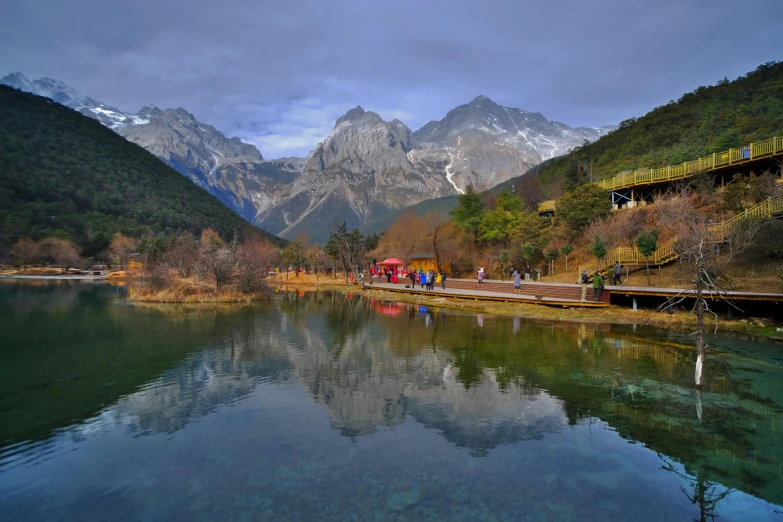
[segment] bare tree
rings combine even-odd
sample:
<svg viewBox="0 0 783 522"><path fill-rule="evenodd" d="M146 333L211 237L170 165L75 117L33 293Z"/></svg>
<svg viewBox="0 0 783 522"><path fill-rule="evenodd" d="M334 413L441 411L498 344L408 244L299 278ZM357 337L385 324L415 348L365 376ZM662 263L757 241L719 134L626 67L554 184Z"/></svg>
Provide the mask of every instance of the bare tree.
<svg viewBox="0 0 783 522"><path fill-rule="evenodd" d="M376 250L381 255L399 257L406 265L410 265L412 258L423 249L427 249L431 246L427 242L428 224L413 211L408 211L397 219L386 231L382 236Z"/></svg>
<svg viewBox="0 0 783 522"><path fill-rule="evenodd" d="M460 255L461 231L455 226L453 222L446 220L446 217L442 215L434 215L431 220L429 214L426 218L429 229L429 238L435 258L437 267L440 268L445 262L452 266Z"/></svg>
<svg viewBox="0 0 783 522"><path fill-rule="evenodd" d="M683 292L668 300L660 309L664 309L678 304L691 297L696 298L692 310L697 318L696 340L697 356L695 375L695 383L698 388L702 385L703 369L706 347L704 339L705 327L705 317L708 313L716 319L715 326L717 330L717 315L711 308L707 298L719 299L738 309L729 298L723 284L733 285L726 271L727 266L739 255L748 250L753 244L753 239L759 227L756 220L749 219L740 221L728 227L713 225L695 209L688 191L666 195L656 202L656 211L659 223L670 230L676 237L674 249L681 260L691 282L691 287L687 293Z"/></svg>
<svg viewBox="0 0 783 522"><path fill-rule="evenodd" d="M11 250L11 255L15 263L22 266L23 269L39 260L41 256L41 249L39 244L26 237L23 237L14 244Z"/></svg>
<svg viewBox="0 0 783 522"><path fill-rule="evenodd" d="M242 291L246 293L254 293L266 289L265 281L271 267L275 262L279 256L278 249L268 241L264 241L256 238L246 239L237 249L237 259L239 266L239 286Z"/></svg>
<svg viewBox="0 0 783 522"><path fill-rule="evenodd" d="M198 258L199 248L199 244L195 237L191 234L186 232L173 239L163 256L163 261L167 266L176 270L181 277L190 277L196 270L196 265Z"/></svg>
<svg viewBox="0 0 783 522"><path fill-rule="evenodd" d="M216 287L216 292L219 293L225 284L229 282L233 274L237 261L237 241L236 236L232 242L226 245L222 241L216 233L206 233L211 229L206 229L202 234L201 241L202 257L205 268L214 278Z"/></svg>
<svg viewBox="0 0 783 522"><path fill-rule="evenodd" d="M113 237L108 249L113 262L121 268L127 267L130 255L136 246L136 241L132 238L118 232Z"/></svg>
<svg viewBox="0 0 783 522"><path fill-rule="evenodd" d="M70 241L52 237L42 240L40 244L42 255L54 261L54 263L60 266L64 273L71 267L79 265L82 262L78 248Z"/></svg>

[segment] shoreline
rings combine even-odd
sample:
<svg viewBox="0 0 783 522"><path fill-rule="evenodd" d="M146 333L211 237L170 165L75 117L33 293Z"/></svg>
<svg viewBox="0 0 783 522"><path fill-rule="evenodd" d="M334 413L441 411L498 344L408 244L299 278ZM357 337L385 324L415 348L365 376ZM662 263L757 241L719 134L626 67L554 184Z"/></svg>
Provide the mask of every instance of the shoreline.
<svg viewBox="0 0 783 522"><path fill-rule="evenodd" d="M305 281L294 281L292 277L287 281L272 280L269 285L275 288L303 291L337 291L347 294L359 294L371 298L459 310L469 312L519 317L529 319L597 324L611 324L649 326L681 332L689 332L696 324L696 318L691 312L677 311L672 315L647 309L640 309L634 312L627 308L614 305L603 308L557 308L541 304L507 303L477 299L468 300L443 296L436 293L431 295L413 294L376 289L368 284L364 290L355 284L347 285L339 280L329 283ZM774 326L765 326L761 319L755 318L728 320L721 318L717 322L719 331L738 333L769 339L775 341L783 341L783 332L778 332ZM707 324L712 326L716 323L711 320Z"/></svg>
<svg viewBox="0 0 783 522"><path fill-rule="evenodd" d="M73 275L72 275L0 275L0 279L15 280L67 280L90 281L105 281L110 280L108 276Z"/></svg>
<svg viewBox="0 0 783 522"><path fill-rule="evenodd" d="M614 304L604 308L563 308L548 306L544 304L512 303L488 300L451 297L436 293L429 295L389 291L368 285L363 290L358 284L346 284L344 280L325 277L313 282L309 277L291 277L287 280L277 276L267 280L272 293L279 291L334 291L346 294L359 294L368 298L445 308L475 313L483 313L540 320L583 323L651 326L686 333L696 325L696 317L689 311L675 311L673 315L648 309L640 309L635 312ZM134 295L132 289L126 300L133 303L196 305L251 305L270 301L274 298L268 293L257 295L238 294L230 291L217 295L210 293L195 293L183 295L176 292L164 291ZM729 320L720 317L717 322L718 331L732 332L777 341L783 341L783 332L777 330L772 321L751 317ZM65 275L0 275L0 281L64 281L97 282L115 284L120 283L107 276ZM708 323L710 331L715 324L711 319Z"/></svg>

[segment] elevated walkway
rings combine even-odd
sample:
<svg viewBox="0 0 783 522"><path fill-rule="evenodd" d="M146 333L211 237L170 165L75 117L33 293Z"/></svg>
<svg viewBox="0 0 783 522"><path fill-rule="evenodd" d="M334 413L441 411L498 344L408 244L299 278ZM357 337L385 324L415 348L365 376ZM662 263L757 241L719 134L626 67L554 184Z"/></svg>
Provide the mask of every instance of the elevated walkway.
<svg viewBox="0 0 783 522"><path fill-rule="evenodd" d="M641 170L631 173L619 175L596 183L601 188L613 191L660 183L664 183L687 178L702 173L715 171L741 165L776 156L783 155L783 137L776 137L740 148L734 148L689 162L685 162L680 165L672 165L662 168Z"/></svg>
<svg viewBox="0 0 783 522"><path fill-rule="evenodd" d="M727 220L710 226L709 231L712 237L712 241L716 243L723 243L729 235L733 226L744 219L751 218L764 219L783 214L783 198L775 199L771 198L754 207L751 207ZM578 274L586 269L591 274L596 271L602 271L618 262L622 265L645 265L646 257L635 247L619 247L610 252L600 261L596 261L578 266ZM677 238L675 237L664 243L648 258L649 266L661 266L677 259L678 255L675 250Z"/></svg>
<svg viewBox="0 0 783 522"><path fill-rule="evenodd" d="M636 204L633 193L630 197L617 194L617 192L643 188L689 178L705 172L715 172L730 168L767 160L783 155L783 137L775 137L739 148L734 148L695 160L676 165L670 165L662 168L638 170L631 173L621 174L594 184L611 192L613 204L618 205L624 200ZM556 203L553 199L541 203L538 208L539 215L546 216L551 216L555 214Z"/></svg>

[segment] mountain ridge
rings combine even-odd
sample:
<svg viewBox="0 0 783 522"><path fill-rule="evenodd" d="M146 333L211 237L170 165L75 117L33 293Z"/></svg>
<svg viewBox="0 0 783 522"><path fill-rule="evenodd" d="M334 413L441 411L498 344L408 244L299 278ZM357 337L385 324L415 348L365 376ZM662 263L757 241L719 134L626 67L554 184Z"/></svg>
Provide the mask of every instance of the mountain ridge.
<svg viewBox="0 0 783 522"><path fill-rule="evenodd" d="M221 133L213 126L201 122L184 108L162 109L150 104L135 113L124 112L82 94L64 83L47 78L30 81L22 73L10 73L0 82L41 94L97 120L129 140L141 146L209 192L249 222L255 223L272 233L291 238L304 230L317 241L325 241L332 220L345 221L355 227L378 216L430 199L461 194L469 184L480 192L528 171L533 165L612 131L614 126L573 129L562 123L549 121L541 114L500 106L482 94L448 112L443 119L429 122L414 132L398 119L387 121L358 104L337 119L331 133L304 158L265 159L255 146Z"/></svg>
<svg viewBox="0 0 783 522"><path fill-rule="evenodd" d="M90 257L106 247L115 232L137 236L147 231L170 234L186 230L198 235L203 228L213 228L227 240L237 233L240 237L256 234L283 246L284 241L247 223L207 192L190 182L143 148L128 141L98 122L49 99L0 85L0 188L0 246L7 248L21 237L39 238L51 235L72 237Z"/></svg>

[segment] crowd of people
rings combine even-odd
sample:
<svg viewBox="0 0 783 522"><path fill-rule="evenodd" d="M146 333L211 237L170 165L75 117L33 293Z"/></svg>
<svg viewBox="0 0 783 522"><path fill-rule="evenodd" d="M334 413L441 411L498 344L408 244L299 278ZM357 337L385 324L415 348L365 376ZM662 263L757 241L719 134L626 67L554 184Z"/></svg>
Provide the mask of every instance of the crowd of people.
<svg viewBox="0 0 783 522"><path fill-rule="evenodd" d="M384 282L394 284L399 284L401 279L404 283L405 279L410 279L410 287L415 288L418 284L422 289L434 290L435 284L439 284L442 289L446 289L446 285L447 275L445 270L429 270L425 271L422 267L408 269L404 267L391 265L389 266L370 266L371 282Z"/></svg>
<svg viewBox="0 0 783 522"><path fill-rule="evenodd" d="M417 269L411 267L409 271L405 266L392 265L373 265L369 267L370 283L385 283L398 284L409 280L410 284L405 287L414 288L418 287L428 290L434 290L436 284L440 285L441 289L446 289L447 273L443 270L424 270L421 266ZM587 286L593 286L595 302L599 301L605 285L605 280L599 272L595 272L592 278L585 269L580 275L578 282L582 287L581 301L587 301ZM512 281L514 292L521 292L522 281L531 281L531 269L529 265L520 271L512 266L509 271ZM609 275L614 285L623 286L622 275L622 267L618 262L609 271ZM290 266L286 268L276 265L270 272L283 272L314 273L314 268L296 267ZM358 266L347 276L351 282L365 282L365 267ZM477 285L483 285L486 277L484 267L480 265L476 272ZM317 271L327 271L332 267L320 266Z"/></svg>

